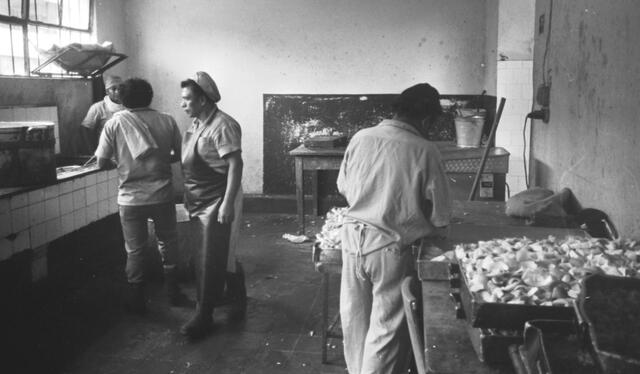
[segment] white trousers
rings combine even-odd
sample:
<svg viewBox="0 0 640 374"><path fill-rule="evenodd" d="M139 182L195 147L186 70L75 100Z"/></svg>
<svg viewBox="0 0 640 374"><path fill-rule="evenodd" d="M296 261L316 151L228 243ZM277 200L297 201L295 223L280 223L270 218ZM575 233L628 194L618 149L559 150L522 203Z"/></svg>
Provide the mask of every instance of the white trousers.
<svg viewBox="0 0 640 374"><path fill-rule="evenodd" d="M410 249L400 250L391 246L363 256L343 250L343 262L340 297L340 313L344 339L344 354L349 374L396 374L406 370L411 348L402 302L401 285L403 278L411 272L413 256Z"/></svg>

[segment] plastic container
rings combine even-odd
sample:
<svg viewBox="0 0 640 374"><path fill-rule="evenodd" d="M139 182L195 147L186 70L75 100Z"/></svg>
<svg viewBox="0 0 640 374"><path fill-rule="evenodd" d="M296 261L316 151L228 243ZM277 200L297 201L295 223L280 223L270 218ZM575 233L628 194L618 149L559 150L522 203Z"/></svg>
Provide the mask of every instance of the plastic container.
<svg viewBox="0 0 640 374"><path fill-rule="evenodd" d="M462 148L475 147L479 147L481 142L485 119L483 115L476 115L461 117L456 117L454 120L455 125L457 146Z"/></svg>

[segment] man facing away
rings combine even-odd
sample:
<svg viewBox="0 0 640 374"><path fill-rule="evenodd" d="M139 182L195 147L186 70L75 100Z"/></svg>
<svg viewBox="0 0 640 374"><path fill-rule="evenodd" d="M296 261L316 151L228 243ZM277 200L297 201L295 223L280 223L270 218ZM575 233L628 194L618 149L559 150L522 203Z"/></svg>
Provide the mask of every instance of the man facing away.
<svg viewBox="0 0 640 374"><path fill-rule="evenodd" d="M404 90L394 104L395 118L384 120L376 126L361 130L353 136L346 150L337 181L338 189L349 204L341 234L343 255L340 301L340 312L343 331L345 360L350 374L383 373L393 374L405 371L410 347L402 301L401 284L404 277L412 273L415 265L412 246L415 242L425 245L445 235L451 213L451 202L448 184L436 145L426 140L422 134L426 134L425 128L441 114L438 90L424 82Z"/></svg>
<svg viewBox="0 0 640 374"><path fill-rule="evenodd" d="M166 288L170 304L181 305L186 301L178 286L176 265L178 261L178 248L176 216L172 180L171 163L179 161L181 153L181 136L175 120L171 116L149 108L153 95L152 87L147 81L137 78L125 80L122 86L121 96L124 105L127 109L117 113L106 123L95 152L100 168L108 168L113 158L117 166L119 182L118 198L119 212L127 254L126 273L129 287L126 303L127 310L136 313L143 313L146 308L146 300L144 292L146 256L148 233L147 224L149 219L153 220L164 271Z"/></svg>

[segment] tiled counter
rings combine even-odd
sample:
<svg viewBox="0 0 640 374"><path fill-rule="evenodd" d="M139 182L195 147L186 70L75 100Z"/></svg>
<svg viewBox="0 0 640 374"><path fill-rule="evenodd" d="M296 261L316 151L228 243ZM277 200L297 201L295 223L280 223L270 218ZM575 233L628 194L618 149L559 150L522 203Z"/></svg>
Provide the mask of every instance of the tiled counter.
<svg viewBox="0 0 640 374"><path fill-rule="evenodd" d="M67 177L52 185L40 187L8 188L0 188L0 262L14 255L27 249L36 249L59 238L118 211L116 199L118 186L116 170L99 170L94 166L74 176Z"/></svg>

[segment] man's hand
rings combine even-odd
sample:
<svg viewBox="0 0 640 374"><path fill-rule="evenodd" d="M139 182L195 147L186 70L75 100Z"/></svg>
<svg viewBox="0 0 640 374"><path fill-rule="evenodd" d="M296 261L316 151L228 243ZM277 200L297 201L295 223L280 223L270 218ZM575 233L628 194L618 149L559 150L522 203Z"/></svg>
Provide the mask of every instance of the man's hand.
<svg viewBox="0 0 640 374"><path fill-rule="evenodd" d="M234 208L233 204L223 201L223 202L220 207L218 213L218 222L222 224L229 224L233 221L234 217Z"/></svg>

